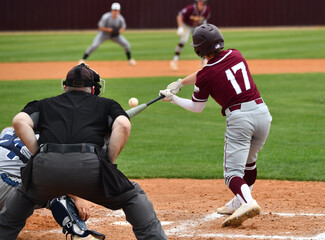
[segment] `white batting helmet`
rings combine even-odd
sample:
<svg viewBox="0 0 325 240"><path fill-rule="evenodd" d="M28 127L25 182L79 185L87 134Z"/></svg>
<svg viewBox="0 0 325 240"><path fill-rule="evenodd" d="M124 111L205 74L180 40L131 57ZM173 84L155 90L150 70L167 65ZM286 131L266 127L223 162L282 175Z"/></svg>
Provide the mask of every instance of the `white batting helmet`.
<svg viewBox="0 0 325 240"><path fill-rule="evenodd" d="M120 11L121 7L119 3L115 2L111 5L111 10L116 10Z"/></svg>

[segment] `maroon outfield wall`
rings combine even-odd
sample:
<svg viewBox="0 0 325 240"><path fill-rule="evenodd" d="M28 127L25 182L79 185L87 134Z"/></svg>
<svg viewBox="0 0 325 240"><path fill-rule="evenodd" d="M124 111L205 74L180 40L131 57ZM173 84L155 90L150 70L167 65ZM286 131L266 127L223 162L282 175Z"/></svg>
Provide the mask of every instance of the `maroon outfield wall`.
<svg viewBox="0 0 325 240"><path fill-rule="evenodd" d="M93 29L97 28L97 23L102 14L108 11L113 0L31 0L1 0L0 7L0 31L47 30L62 30ZM325 25L324 8L325 10L325 0L209 0L208 3L212 10L212 16L209 22L213 23L221 27L241 27L264 26L300 26ZM128 28L135 29L170 28L176 28L176 14L180 9L189 4L194 2L191 0L119 0L122 6L122 13L127 22Z"/></svg>

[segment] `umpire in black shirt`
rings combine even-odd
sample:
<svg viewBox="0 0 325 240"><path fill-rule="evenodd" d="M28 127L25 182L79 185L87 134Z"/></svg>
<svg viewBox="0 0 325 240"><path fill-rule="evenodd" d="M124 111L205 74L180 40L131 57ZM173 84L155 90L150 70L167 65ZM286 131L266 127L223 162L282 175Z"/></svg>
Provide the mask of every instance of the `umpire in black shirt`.
<svg viewBox="0 0 325 240"><path fill-rule="evenodd" d="M137 183L129 181L117 168L114 163L127 141L131 130L131 126L128 116L122 108L116 101L97 96L100 92L99 75L84 64L80 64L69 71L64 83L65 93L58 96L28 103L23 110L14 117L13 124L16 132L26 146L34 155L22 172L23 185L7 200L3 209L0 214L0 240L15 240L25 224L27 219L33 212L35 205L44 205L53 198L68 194L75 195L113 210L122 209L125 213L127 221L133 226L133 230L137 239L150 240L167 239L150 201L145 193ZM107 135L111 137L106 152L103 148L105 144L104 139ZM40 135L38 142L35 137L34 131L38 131Z"/></svg>

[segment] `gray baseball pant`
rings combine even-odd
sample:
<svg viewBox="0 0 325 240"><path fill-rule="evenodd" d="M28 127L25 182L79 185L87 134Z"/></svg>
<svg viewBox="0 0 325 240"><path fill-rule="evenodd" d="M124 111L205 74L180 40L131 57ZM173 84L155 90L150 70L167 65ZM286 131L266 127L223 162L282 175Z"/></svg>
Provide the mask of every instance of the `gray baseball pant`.
<svg viewBox="0 0 325 240"><path fill-rule="evenodd" d="M111 40L115 42L124 48L125 52L130 52L130 44L124 36L120 35L116 37L111 37L110 34L99 31L97 35L95 37L91 45L86 51L85 53L89 55L93 53L103 42L107 40Z"/></svg>
<svg viewBox="0 0 325 240"><path fill-rule="evenodd" d="M258 153L262 148L268 136L270 129L272 118L266 104L264 103L258 105L253 101L242 103L241 109L230 113L227 108L226 110L227 120L227 124L225 136L224 165L224 177L228 186L231 177L236 176L243 178L246 164L254 163L257 159Z"/></svg>

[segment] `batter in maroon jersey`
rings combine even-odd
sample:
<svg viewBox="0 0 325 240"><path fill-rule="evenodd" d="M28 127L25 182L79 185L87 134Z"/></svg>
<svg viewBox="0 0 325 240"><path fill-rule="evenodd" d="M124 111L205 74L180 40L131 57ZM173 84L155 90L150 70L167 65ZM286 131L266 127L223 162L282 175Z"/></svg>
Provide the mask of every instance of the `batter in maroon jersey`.
<svg viewBox="0 0 325 240"><path fill-rule="evenodd" d="M271 115L254 82L248 67L247 63L240 52L235 49L222 50L224 47L224 40L222 35L218 28L211 24L203 24L195 29L193 33L193 41L192 45L197 55L208 60L207 65L199 71L168 85L167 89L159 91L161 95L167 96L162 100L172 102L190 111L197 112L201 112L204 108L209 96L211 96L222 108L222 113L226 118L227 123L225 136L224 159L224 176L226 184L235 195L225 206L218 208L218 213L232 215L222 222L222 227L241 225L246 219L251 218L259 214L261 209L251 194L252 188L257 176L256 163L258 153L262 148L268 136L272 119ZM194 83L194 92L191 99L186 99L176 96L181 87Z"/></svg>
<svg viewBox="0 0 325 240"><path fill-rule="evenodd" d="M204 102L208 100L209 95L220 105L222 106L222 114L225 115L225 110L229 107L239 103L246 102L260 98L260 95L249 71L246 61L238 50L234 49L228 49L230 50L221 51L219 55L210 59L208 63L204 69L198 72L196 77L195 90L191 100L198 102Z"/></svg>
<svg viewBox="0 0 325 240"><path fill-rule="evenodd" d="M170 63L171 70L178 70L178 62L179 56L184 46L188 40L190 36L190 34L194 31L195 27L196 27L206 22L210 17L210 8L207 4L207 0L195 0L193 4L187 6L180 11L177 16L177 24L178 26L177 33L180 37L179 43L176 47L175 52L173 59Z"/></svg>

